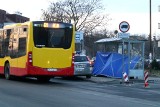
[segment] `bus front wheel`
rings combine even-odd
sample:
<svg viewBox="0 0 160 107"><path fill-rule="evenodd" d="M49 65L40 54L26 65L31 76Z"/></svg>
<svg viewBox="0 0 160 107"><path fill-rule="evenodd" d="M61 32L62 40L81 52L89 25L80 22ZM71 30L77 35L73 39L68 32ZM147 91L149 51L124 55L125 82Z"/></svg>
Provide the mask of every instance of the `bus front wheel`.
<svg viewBox="0 0 160 107"><path fill-rule="evenodd" d="M10 67L9 63L7 63L5 64L4 73L5 77L8 81L11 77L10 74Z"/></svg>

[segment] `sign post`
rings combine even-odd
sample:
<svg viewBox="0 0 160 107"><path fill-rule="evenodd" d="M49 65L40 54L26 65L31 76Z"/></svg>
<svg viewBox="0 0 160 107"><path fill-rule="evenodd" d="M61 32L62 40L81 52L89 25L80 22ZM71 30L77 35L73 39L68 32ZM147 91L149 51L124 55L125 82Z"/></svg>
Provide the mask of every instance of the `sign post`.
<svg viewBox="0 0 160 107"><path fill-rule="evenodd" d="M119 33L119 37L122 38L129 38L129 33L125 33L128 32L129 28L130 30L130 26L128 22L124 21L122 21L119 25L119 30L123 33ZM123 66L122 76L125 71L124 68L124 40L123 42L123 51L122 49L123 55L123 60L122 61L123 65L122 68ZM122 80L123 82L123 77Z"/></svg>

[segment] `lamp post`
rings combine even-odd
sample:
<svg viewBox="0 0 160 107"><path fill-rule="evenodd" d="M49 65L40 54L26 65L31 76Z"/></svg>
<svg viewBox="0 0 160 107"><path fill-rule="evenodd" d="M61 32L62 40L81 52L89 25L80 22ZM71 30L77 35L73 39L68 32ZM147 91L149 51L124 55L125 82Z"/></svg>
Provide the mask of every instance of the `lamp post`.
<svg viewBox="0 0 160 107"><path fill-rule="evenodd" d="M149 69L151 73L151 63L153 58L152 57L152 52L153 54L152 49L152 5L151 0L149 0L149 29L150 27L149 32L149 60L150 58L149 62L150 60L149 65Z"/></svg>
<svg viewBox="0 0 160 107"><path fill-rule="evenodd" d="M150 48L149 53L150 51L149 55L152 56L152 19L151 6L151 0L149 0L149 14L150 12L149 16L149 20L150 18L149 23L150 30L149 33L149 43L150 45L149 50ZM149 58L151 58L150 61L150 65L151 65L151 63L152 57ZM150 67L151 67L151 66L150 66Z"/></svg>
<svg viewBox="0 0 160 107"><path fill-rule="evenodd" d="M150 22L150 30L149 35L150 47L150 53L152 53L152 37L151 39L152 35L151 37L152 31L151 26L152 28L152 21L151 23L152 18L151 7L151 0L149 0L149 3L150 7L149 5L150 11L150 15L149 13L150 20L149 24Z"/></svg>

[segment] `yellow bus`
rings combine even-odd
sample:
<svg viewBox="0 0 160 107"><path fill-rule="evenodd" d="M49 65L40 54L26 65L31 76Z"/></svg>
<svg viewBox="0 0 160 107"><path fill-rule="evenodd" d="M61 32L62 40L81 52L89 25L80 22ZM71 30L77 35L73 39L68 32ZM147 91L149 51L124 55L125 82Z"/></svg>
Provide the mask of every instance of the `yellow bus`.
<svg viewBox="0 0 160 107"><path fill-rule="evenodd" d="M73 59L74 61L75 43L74 37L75 33L75 29L73 25L69 23L58 22L44 21L32 21L28 22L9 25L4 26L4 28L0 30L0 73L4 75L6 79L9 79L14 76L35 77L39 80L42 81L49 81L51 77L58 76L73 76L74 72L74 66Z"/></svg>

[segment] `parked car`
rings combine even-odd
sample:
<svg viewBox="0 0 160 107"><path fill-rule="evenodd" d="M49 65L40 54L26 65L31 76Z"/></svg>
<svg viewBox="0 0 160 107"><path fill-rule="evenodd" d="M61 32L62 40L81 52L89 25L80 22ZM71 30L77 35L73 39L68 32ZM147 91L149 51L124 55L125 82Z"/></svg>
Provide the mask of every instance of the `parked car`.
<svg viewBox="0 0 160 107"><path fill-rule="evenodd" d="M91 59L87 56L88 59L90 64L90 67L93 67L94 63Z"/></svg>
<svg viewBox="0 0 160 107"><path fill-rule="evenodd" d="M91 71L90 62L87 57L86 55L75 55L74 60L74 75L77 76L86 76L86 78L91 78Z"/></svg>

